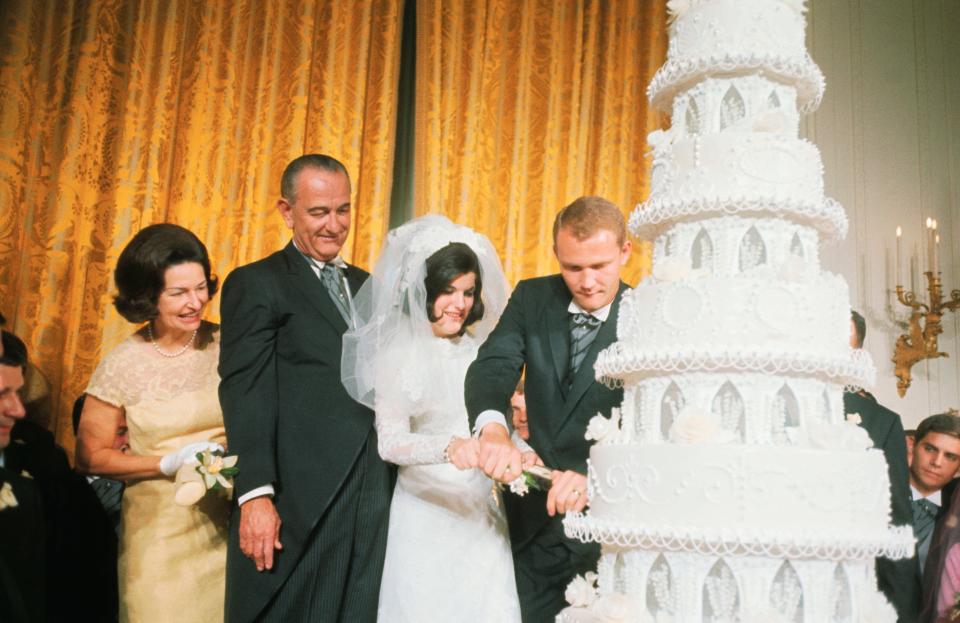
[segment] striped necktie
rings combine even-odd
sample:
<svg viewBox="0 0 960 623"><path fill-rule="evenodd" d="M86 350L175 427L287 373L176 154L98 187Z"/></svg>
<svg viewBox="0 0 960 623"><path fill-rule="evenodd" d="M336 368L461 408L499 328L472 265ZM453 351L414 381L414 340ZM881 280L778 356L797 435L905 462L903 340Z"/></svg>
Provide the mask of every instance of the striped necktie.
<svg viewBox="0 0 960 623"><path fill-rule="evenodd" d="M922 574L924 566L931 543L932 534L934 530L936 517L939 508L936 504L925 498L912 500L913 520L913 526L915 537L917 541L917 555L921 573Z"/></svg>
<svg viewBox="0 0 960 623"><path fill-rule="evenodd" d="M579 313L571 313L569 326L570 334L570 355L567 379L567 386L571 386L576 375L599 331L602 321L591 314Z"/></svg>
<svg viewBox="0 0 960 623"><path fill-rule="evenodd" d="M327 290L329 295L343 319L349 327L353 327L350 303L341 275L340 270L330 263L325 263L320 270L320 275L321 281Z"/></svg>

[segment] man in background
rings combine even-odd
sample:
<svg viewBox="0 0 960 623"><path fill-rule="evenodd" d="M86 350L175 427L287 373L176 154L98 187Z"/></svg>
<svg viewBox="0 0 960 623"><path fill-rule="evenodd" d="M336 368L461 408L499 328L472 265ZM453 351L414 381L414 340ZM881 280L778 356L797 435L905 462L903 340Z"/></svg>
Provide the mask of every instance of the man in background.
<svg viewBox="0 0 960 623"><path fill-rule="evenodd" d="M916 540L917 564L916 568L917 580L921 582L933 534L936 526L946 514L960 468L960 417L949 414L938 414L926 418L918 426L910 454L910 486L912 495L913 527Z"/></svg>

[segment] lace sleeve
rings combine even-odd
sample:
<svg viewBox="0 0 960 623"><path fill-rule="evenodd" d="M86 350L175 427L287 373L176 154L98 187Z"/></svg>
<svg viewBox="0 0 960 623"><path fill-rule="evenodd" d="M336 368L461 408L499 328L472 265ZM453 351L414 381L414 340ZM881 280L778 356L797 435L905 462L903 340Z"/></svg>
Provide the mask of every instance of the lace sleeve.
<svg viewBox="0 0 960 623"><path fill-rule="evenodd" d="M123 371L124 367L122 363L123 353L127 348L127 344L123 343L103 357L94 372L84 392L102 401L117 407L123 407L129 403Z"/></svg>
<svg viewBox="0 0 960 623"><path fill-rule="evenodd" d="M411 415L399 409L386 407L382 408L378 407L376 414L376 423L379 453L384 460L399 465L422 465L444 463L443 455L453 436L448 434L427 434L412 432L411 425Z"/></svg>

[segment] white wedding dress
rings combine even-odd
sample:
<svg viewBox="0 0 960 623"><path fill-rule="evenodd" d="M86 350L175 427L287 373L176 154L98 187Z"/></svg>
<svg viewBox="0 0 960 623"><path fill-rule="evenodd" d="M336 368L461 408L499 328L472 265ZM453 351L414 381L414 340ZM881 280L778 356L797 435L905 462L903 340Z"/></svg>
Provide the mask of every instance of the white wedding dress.
<svg viewBox="0 0 960 623"><path fill-rule="evenodd" d="M376 421L381 457L400 466L390 513L387 549L379 599L378 621L386 623L464 622L491 623L520 622L520 612L506 522L491 480L478 470L461 471L442 459L452 436L469 437L470 433L463 397L464 375L477 353L479 342L468 334L458 338L416 337L393 344L385 368L394 372L390 385L396 389L387 395L378 392L376 403ZM430 361L428 366L411 365L411 361Z"/></svg>

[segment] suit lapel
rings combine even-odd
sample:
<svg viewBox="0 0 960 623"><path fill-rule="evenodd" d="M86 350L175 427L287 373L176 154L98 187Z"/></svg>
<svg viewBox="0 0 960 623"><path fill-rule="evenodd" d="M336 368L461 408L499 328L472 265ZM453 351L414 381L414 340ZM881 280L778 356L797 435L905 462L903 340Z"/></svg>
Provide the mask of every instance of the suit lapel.
<svg viewBox="0 0 960 623"><path fill-rule="evenodd" d="M557 382L562 392L569 359L569 331L568 308L571 297L561 278L558 283L560 291L555 291L558 300L554 303L546 306L545 321L541 329L547 334L544 342L548 344L556 375Z"/></svg>
<svg viewBox="0 0 960 623"><path fill-rule="evenodd" d="M571 388L565 399L561 421L561 427L568 420L575 407L589 388L596 382L594 366L599 353L615 341L620 298L627 287L622 281L615 299L611 307L610 312L606 320L601 326L598 333L574 378Z"/></svg>
<svg viewBox="0 0 960 623"><path fill-rule="evenodd" d="M284 250L288 263L290 275L298 292L302 293L317 309L325 320L329 322L338 333L342 334L347 330L347 326L334 304L325 288L306 260L299 252L291 241Z"/></svg>

